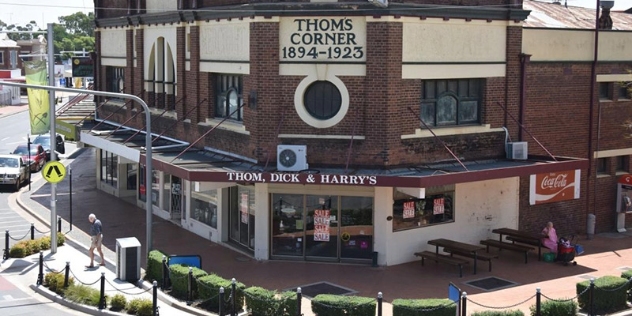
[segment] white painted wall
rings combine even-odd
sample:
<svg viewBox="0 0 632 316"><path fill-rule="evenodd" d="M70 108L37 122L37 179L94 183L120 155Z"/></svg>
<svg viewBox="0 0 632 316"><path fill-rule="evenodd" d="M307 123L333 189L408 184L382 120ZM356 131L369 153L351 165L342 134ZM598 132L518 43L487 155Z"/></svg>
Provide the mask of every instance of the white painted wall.
<svg viewBox="0 0 632 316"><path fill-rule="evenodd" d="M250 22L235 20L229 21L223 20L218 22L208 22L200 24L200 59L205 60L240 61L250 61Z"/></svg>
<svg viewBox="0 0 632 316"><path fill-rule="evenodd" d="M147 0L146 3L146 9L147 13L158 13L166 11L173 11L177 10L177 2L179 1L171 0L166 1L164 0Z"/></svg>
<svg viewBox="0 0 632 316"><path fill-rule="evenodd" d="M432 239L445 238L478 245L480 240L498 237L490 231L493 229L503 227L518 228L519 177L501 179L459 184L456 185L455 200L455 222L397 232L392 232L392 225L388 225L389 230L376 224L376 236L380 233L391 232L387 239L384 264L392 265L419 260L412 253L426 250L431 251L435 250L434 246L428 245L427 241ZM375 241L380 247L384 247L381 242ZM378 222L381 215L377 215ZM379 192L384 195L387 192Z"/></svg>
<svg viewBox="0 0 632 316"><path fill-rule="evenodd" d="M149 63L153 45L156 44L159 37L163 37L165 45L165 54L167 53L167 47L171 48L172 59L174 62L174 73L177 73L178 69L177 60L177 38L176 34L177 28L170 25L163 26L154 26L146 27L144 30L144 69L145 76L149 75L149 68L155 66ZM165 60L169 60L169 58L165 55ZM156 53L155 57L159 56Z"/></svg>
<svg viewBox="0 0 632 316"><path fill-rule="evenodd" d="M102 29L98 32L101 34L101 57L126 57L126 29L115 28L117 29Z"/></svg>
<svg viewBox="0 0 632 316"><path fill-rule="evenodd" d="M256 260L268 260L270 251L270 212L269 208L270 202L270 196L268 193L268 184L264 183L256 183L255 186L255 233L256 239L255 237L254 255ZM267 236L262 238L259 236Z"/></svg>

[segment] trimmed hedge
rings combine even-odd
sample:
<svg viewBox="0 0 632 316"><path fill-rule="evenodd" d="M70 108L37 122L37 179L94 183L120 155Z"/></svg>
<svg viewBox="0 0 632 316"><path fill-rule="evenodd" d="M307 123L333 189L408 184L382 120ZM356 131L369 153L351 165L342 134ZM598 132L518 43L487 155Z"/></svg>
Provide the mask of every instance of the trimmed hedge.
<svg viewBox="0 0 632 316"><path fill-rule="evenodd" d="M111 300L111 306L110 310L115 311L119 311L124 310L127 304L127 298L122 294L118 293L113 296Z"/></svg>
<svg viewBox="0 0 632 316"><path fill-rule="evenodd" d="M163 256L167 255L158 250L151 250L148 255L146 272L145 279L149 281L157 281L160 285L162 281L162 262Z"/></svg>
<svg viewBox="0 0 632 316"><path fill-rule="evenodd" d="M431 316L452 316L456 314L457 304L448 299L428 298L430 299L396 299L392 301L393 311L393 315L404 316L428 315ZM427 310L433 310L431 311L425 311Z"/></svg>
<svg viewBox="0 0 632 316"><path fill-rule="evenodd" d="M292 316L296 315L297 305L297 294L291 291L280 293L262 288L253 286L244 290L246 307L255 316Z"/></svg>
<svg viewBox="0 0 632 316"><path fill-rule="evenodd" d="M49 236L45 236L34 240L24 240L20 241L11 247L9 251L9 257L14 258L23 258L39 252L42 250L46 250L50 249L50 245L51 241ZM61 233L57 233L57 246L62 246L65 242L65 236Z"/></svg>
<svg viewBox="0 0 632 316"><path fill-rule="evenodd" d="M628 287L626 286L627 279L615 276L604 276L595 280L594 299L594 311L598 314L605 314L623 310L627 308L627 293ZM591 291L589 290L578 297L579 307L584 310L590 310ZM581 293L585 290L590 287L590 281L587 280L576 284L577 294Z"/></svg>
<svg viewBox="0 0 632 316"><path fill-rule="evenodd" d="M220 287L224 287L224 300L227 300L230 295L232 286L232 280L227 280L215 274L211 274L202 277L197 280L197 286L199 297L203 302L201 306L206 309L213 311L217 311L219 308L219 291ZM244 302L244 295L245 285L240 282L236 282L236 291L235 298L236 306L238 311L242 309ZM230 311L232 306L232 301L228 301L223 303L222 307L223 311Z"/></svg>
<svg viewBox="0 0 632 316"><path fill-rule="evenodd" d="M326 294L318 294L311 302L312 311L319 316L359 316L374 315L376 312L376 307L377 303L375 298L355 296L345 296ZM393 314L400 316L404 314ZM455 315L454 311L451 316Z"/></svg>
<svg viewBox="0 0 632 316"><path fill-rule="evenodd" d="M172 290L170 294L175 297L184 300L188 300L188 281L189 267L180 264L170 265L170 279L172 286ZM192 284L192 299L194 300L198 298L197 283L195 280L201 277L208 275L208 273L201 269L194 267L193 266L192 271L194 281Z"/></svg>
<svg viewBox="0 0 632 316"><path fill-rule="evenodd" d="M470 315L472 316L524 316L523 312L519 310L508 310L504 311L487 311L475 312Z"/></svg>
<svg viewBox="0 0 632 316"><path fill-rule="evenodd" d="M629 284L628 289L628 301L632 302L632 281L629 280L632 279L632 270L628 270L623 272L622 271L621 277L627 280L628 280Z"/></svg>
<svg viewBox="0 0 632 316"><path fill-rule="evenodd" d="M564 301L558 301L549 300L541 302L541 316L560 316L577 315L577 304L574 300ZM533 304L530 308L530 316L536 316L536 306Z"/></svg>

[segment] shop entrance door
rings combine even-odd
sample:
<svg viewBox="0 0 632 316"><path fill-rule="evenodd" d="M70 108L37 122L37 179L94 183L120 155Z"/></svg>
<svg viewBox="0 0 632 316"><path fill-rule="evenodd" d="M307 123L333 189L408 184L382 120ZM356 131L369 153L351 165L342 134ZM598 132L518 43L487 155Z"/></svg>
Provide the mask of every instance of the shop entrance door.
<svg viewBox="0 0 632 316"><path fill-rule="evenodd" d="M306 211L307 225L305 225L305 259L316 261L339 261L339 220L340 216L338 206L338 197L324 196L306 195Z"/></svg>
<svg viewBox="0 0 632 316"><path fill-rule="evenodd" d="M171 176L170 208L171 220L180 221L182 217L182 181L180 177Z"/></svg>
<svg viewBox="0 0 632 316"><path fill-rule="evenodd" d="M373 246L373 197L355 197L343 196L341 199L341 207L340 248L340 257L341 261L350 262L364 262L372 258Z"/></svg>

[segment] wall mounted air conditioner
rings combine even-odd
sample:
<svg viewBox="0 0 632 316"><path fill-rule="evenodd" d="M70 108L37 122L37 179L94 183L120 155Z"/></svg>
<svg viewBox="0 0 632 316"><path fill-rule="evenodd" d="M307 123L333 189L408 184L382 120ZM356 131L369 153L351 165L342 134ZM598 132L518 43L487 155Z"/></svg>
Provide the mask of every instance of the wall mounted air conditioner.
<svg viewBox="0 0 632 316"><path fill-rule="evenodd" d="M511 143L507 143L507 147L506 151L507 155L507 159L520 160L526 160L528 156L528 143L526 142L513 142Z"/></svg>
<svg viewBox="0 0 632 316"><path fill-rule="evenodd" d="M277 145L277 171L299 171L303 170L308 169L308 165L306 155L306 145Z"/></svg>

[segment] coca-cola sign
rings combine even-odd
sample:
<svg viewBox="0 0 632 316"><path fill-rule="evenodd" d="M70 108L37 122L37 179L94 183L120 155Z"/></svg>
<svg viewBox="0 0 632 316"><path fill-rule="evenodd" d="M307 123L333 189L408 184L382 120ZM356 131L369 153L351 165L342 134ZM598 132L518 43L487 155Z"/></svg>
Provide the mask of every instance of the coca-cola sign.
<svg viewBox="0 0 632 316"><path fill-rule="evenodd" d="M530 175L530 204L533 205L574 199L578 199L580 195L580 185L581 171L579 169L575 170Z"/></svg>

